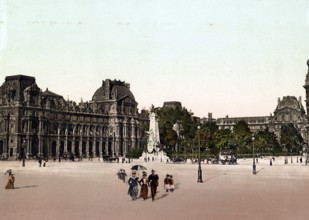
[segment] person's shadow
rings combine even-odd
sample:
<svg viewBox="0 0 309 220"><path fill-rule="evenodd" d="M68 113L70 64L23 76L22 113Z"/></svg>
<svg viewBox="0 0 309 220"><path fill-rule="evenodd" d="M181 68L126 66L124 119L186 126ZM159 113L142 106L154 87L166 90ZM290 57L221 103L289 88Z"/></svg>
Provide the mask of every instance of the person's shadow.
<svg viewBox="0 0 309 220"><path fill-rule="evenodd" d="M172 192L164 192L164 193L157 197L156 200L162 199L166 197L166 195L167 197L169 193L174 193ZM173 190L176 190L180 188L179 185L180 187L180 183L176 183L175 185L175 189Z"/></svg>
<svg viewBox="0 0 309 220"><path fill-rule="evenodd" d="M31 185L27 186L21 186L15 187L15 189L19 189L26 188L38 187L38 185Z"/></svg>

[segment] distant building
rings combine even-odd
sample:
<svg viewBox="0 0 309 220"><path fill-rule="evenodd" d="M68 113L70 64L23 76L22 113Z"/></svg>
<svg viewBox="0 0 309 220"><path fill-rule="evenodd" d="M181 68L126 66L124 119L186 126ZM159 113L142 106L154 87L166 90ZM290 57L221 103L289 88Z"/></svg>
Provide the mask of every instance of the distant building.
<svg viewBox="0 0 309 220"><path fill-rule="evenodd" d="M216 119L213 118L212 113L208 113L208 117L206 117L208 118L204 117L199 120L201 124L206 124L208 121L208 123L211 122L216 122Z"/></svg>
<svg viewBox="0 0 309 220"><path fill-rule="evenodd" d="M298 128L304 138L306 138L306 127L307 123L305 111L301 102L301 98L297 99L293 96L285 96L281 101L279 97L278 102L276 109L274 111L274 115L265 116L249 117L235 117L231 118L227 116L224 118L218 118L216 122L220 130L221 129L228 129L233 130L236 123L242 120L247 123L251 131L255 131L268 129L270 131L274 132L279 139L280 137L281 125L290 123L294 124L296 128Z"/></svg>
<svg viewBox="0 0 309 220"><path fill-rule="evenodd" d="M302 136L306 143L309 143L308 129L309 129L308 123L309 101L309 60L307 61L308 69L308 73L307 73L304 87L306 91L306 112L303 106L301 97L297 98L293 96L284 96L282 100L278 97L278 103L273 115L271 114L268 116L246 117L233 117L231 118L227 116L224 118L217 118L216 122L220 129L228 129L232 130L237 122L243 120L247 123L251 131L256 131L265 129L269 129L269 131L273 131L277 136L280 140L281 135L280 133L282 125L292 123L300 132Z"/></svg>
<svg viewBox="0 0 309 220"><path fill-rule="evenodd" d="M62 96L52 92L47 89L43 92L38 86L34 77L22 75L6 76L4 84L0 87L0 156L5 159L17 158L24 153L29 157L39 156L42 157L61 157L69 155L89 157L95 156L99 157L106 156L126 156L132 149L143 147L145 141L143 128L145 123L149 123L148 113L144 111L138 113L137 104L128 84L121 81L107 79L102 82L102 86L96 90L91 101L77 104L69 100L65 100Z"/></svg>

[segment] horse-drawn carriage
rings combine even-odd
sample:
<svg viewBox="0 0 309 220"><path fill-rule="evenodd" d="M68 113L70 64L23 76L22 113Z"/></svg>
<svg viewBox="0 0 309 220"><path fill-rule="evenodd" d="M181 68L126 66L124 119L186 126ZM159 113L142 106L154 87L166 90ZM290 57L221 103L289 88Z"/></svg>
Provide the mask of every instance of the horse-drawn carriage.
<svg viewBox="0 0 309 220"><path fill-rule="evenodd" d="M219 157L219 161L223 164L237 164L237 158L235 154L233 152L229 151L222 151L221 153L220 151Z"/></svg>
<svg viewBox="0 0 309 220"><path fill-rule="evenodd" d="M171 161L174 163L186 163L186 159L181 157L174 157L176 158L171 158Z"/></svg>
<svg viewBox="0 0 309 220"><path fill-rule="evenodd" d="M103 161L107 162L111 162L109 163L114 162L119 162L119 157L112 157L108 155L104 155L106 156L103 156Z"/></svg>

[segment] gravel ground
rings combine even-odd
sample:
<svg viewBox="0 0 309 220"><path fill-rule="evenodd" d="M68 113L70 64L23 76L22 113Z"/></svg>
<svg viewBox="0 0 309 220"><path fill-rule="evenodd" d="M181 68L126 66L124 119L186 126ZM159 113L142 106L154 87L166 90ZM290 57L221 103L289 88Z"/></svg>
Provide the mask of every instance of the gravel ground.
<svg viewBox="0 0 309 220"><path fill-rule="evenodd" d="M283 158L277 158L271 167L269 163L269 158L263 158L257 164L257 175L252 175L252 160L239 160L237 165L212 165L202 164L203 178L203 183L197 183L197 164L169 164L157 162L146 162L135 160L131 163L105 163L97 161L69 162L57 162L49 161L46 167L39 167L36 161L26 161L26 166L22 167L20 161L0 161L0 182L2 186L0 190L0 219L21 220L48 220L85 219L89 220L104 219L167 219L171 220L218 219L240 220L245 219L256 220L260 219L301 220L309 220L309 211L308 207L309 197L309 166L302 163L296 163L296 158L293 159L294 163L284 165ZM116 172L122 167L130 175L130 167L136 164L141 164L145 166L149 175L151 169L155 169L160 178L160 184L155 202L150 199L132 201L127 193L128 185L117 178ZM4 190L7 180L4 172L8 169L12 169L16 176L15 190ZM172 174L175 182L175 191L166 193L163 189L163 179L167 173Z"/></svg>

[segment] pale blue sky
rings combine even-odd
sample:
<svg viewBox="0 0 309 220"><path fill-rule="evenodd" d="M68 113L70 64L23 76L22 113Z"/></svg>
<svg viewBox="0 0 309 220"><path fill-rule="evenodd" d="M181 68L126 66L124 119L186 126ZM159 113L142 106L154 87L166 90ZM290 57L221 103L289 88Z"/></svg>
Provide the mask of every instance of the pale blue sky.
<svg viewBox="0 0 309 220"><path fill-rule="evenodd" d="M54 92L79 102L82 97L84 101L89 101L105 79L118 79L131 84L131 89L139 105L139 109L149 109L150 105L161 106L164 101L179 101L197 116L203 117L212 111L213 117L260 116L268 115L273 112L277 104L277 98L289 95L302 96L304 106L305 94L303 87L308 69L306 63L309 58L309 0L145 0L0 0L0 83L4 82L5 76L19 74L35 76L38 85L44 92L47 87Z"/></svg>

